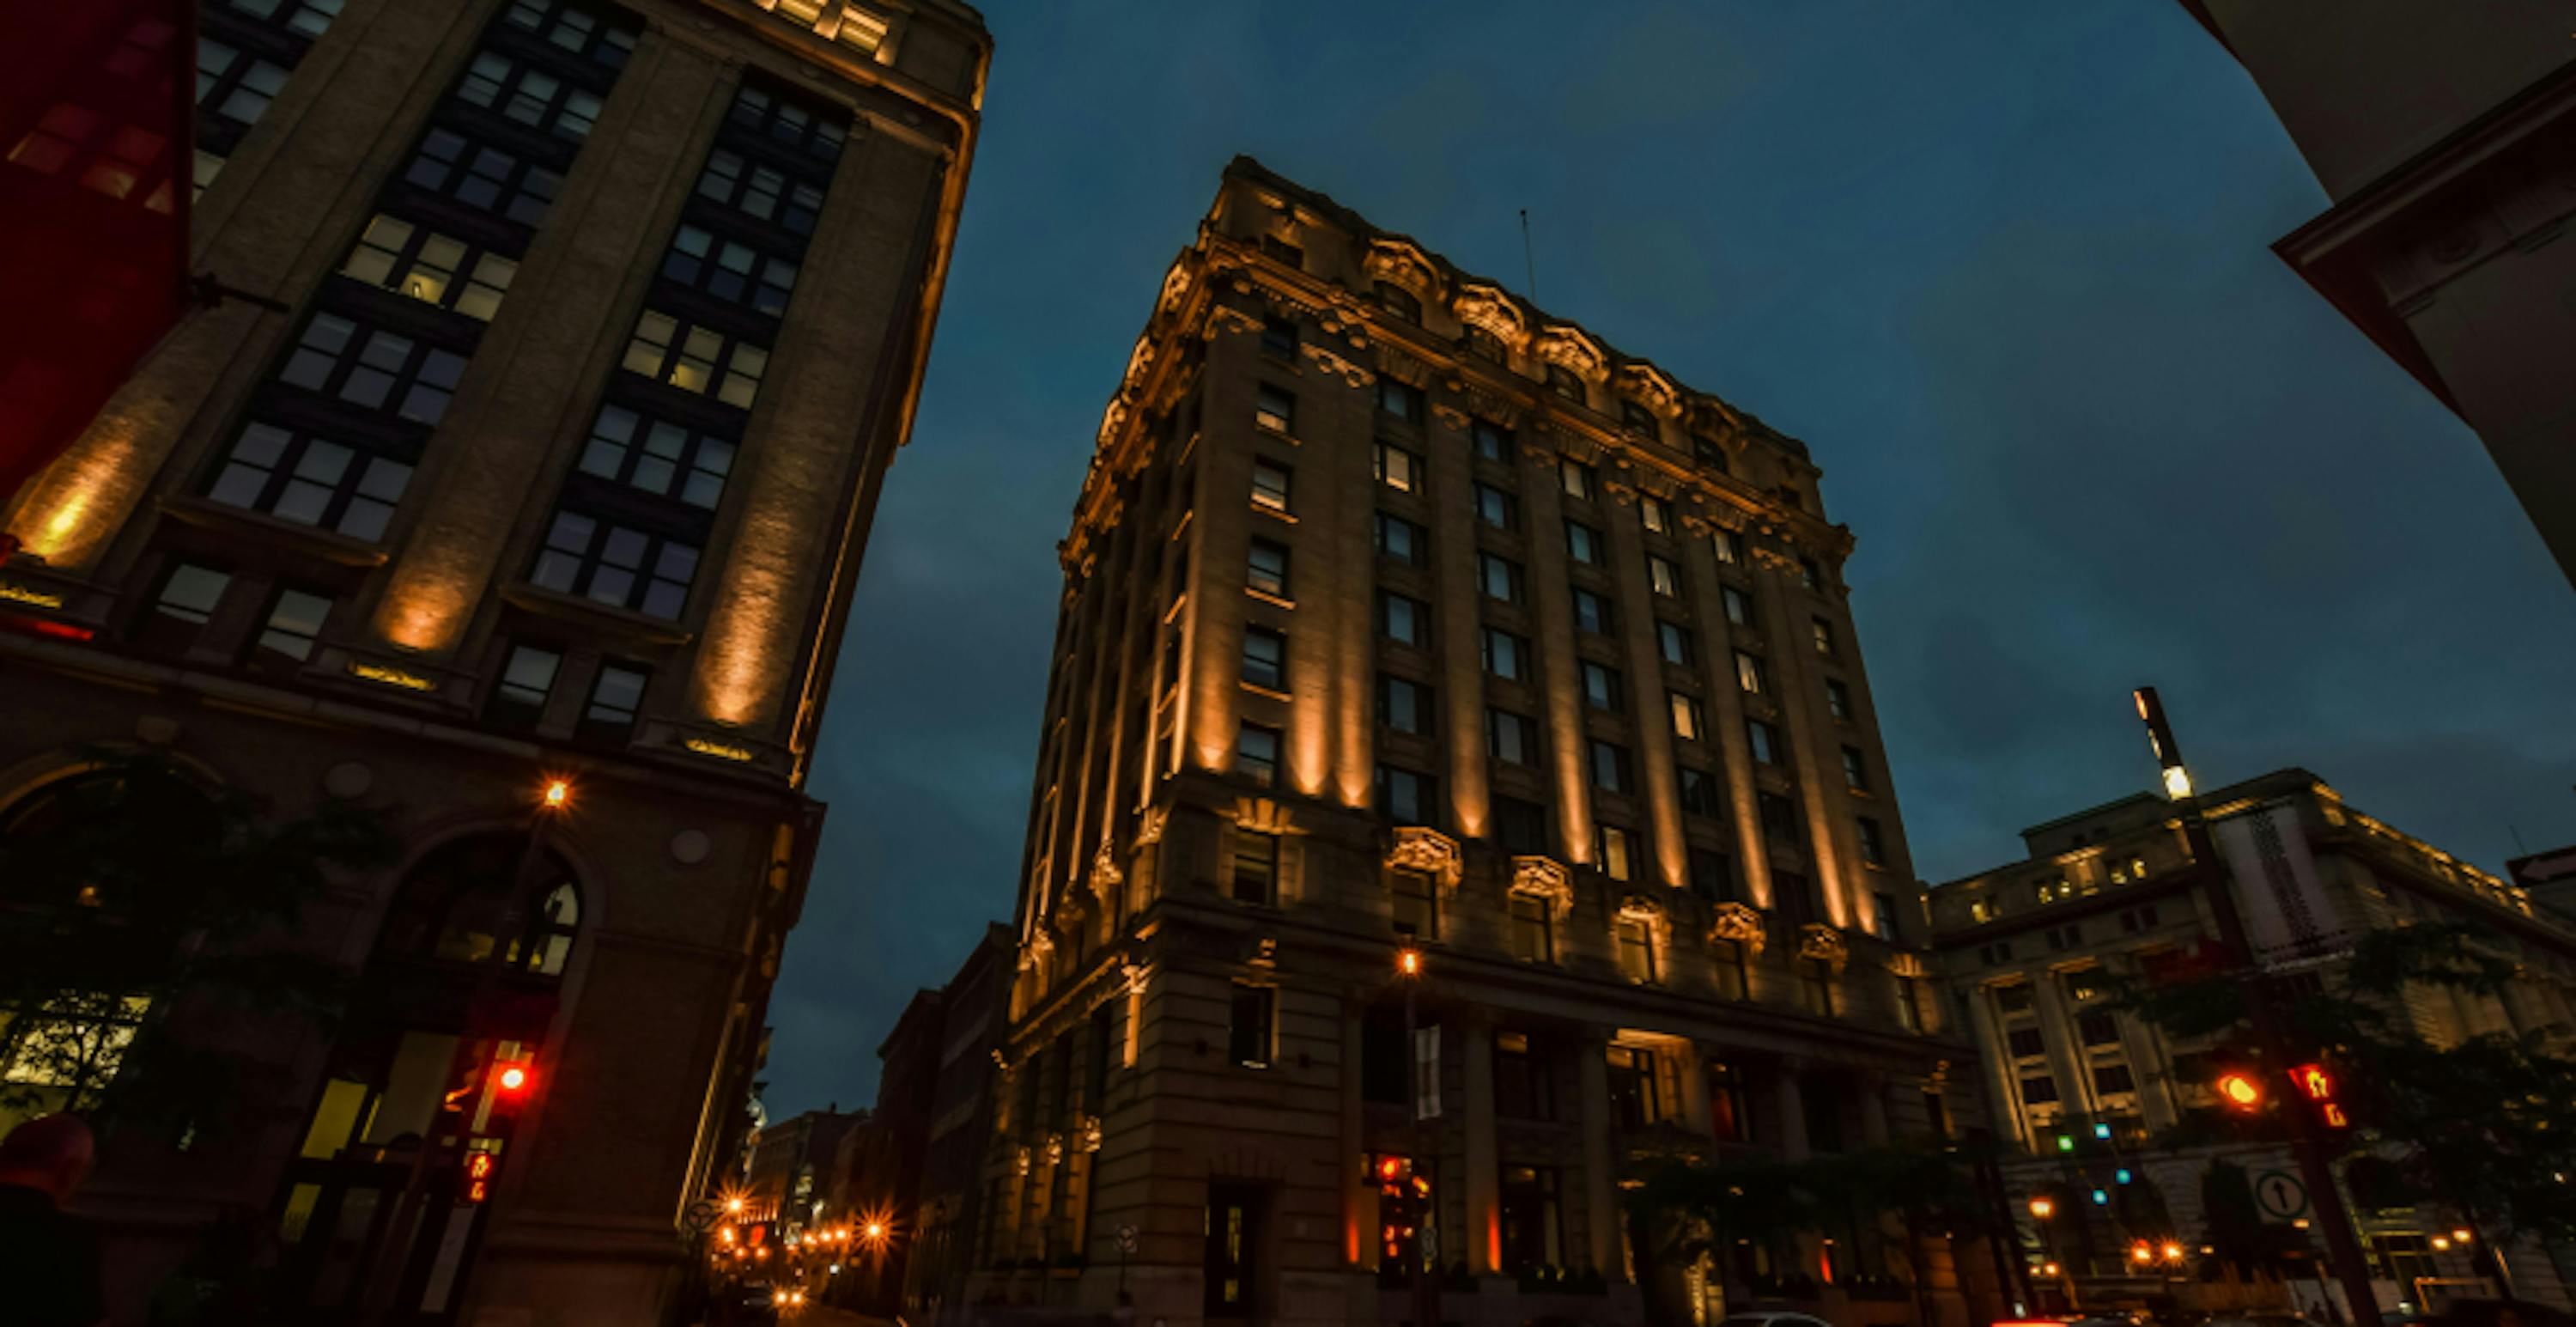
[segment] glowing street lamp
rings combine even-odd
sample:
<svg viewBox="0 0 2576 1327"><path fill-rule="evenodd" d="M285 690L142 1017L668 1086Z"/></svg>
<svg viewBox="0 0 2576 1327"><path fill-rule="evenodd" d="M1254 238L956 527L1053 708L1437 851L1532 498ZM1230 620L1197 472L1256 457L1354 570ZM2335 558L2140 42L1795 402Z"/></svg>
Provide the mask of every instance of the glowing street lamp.
<svg viewBox="0 0 2576 1327"><path fill-rule="evenodd" d="M541 787L540 802L543 808L549 810L562 810L568 807L573 791L570 781L563 778L548 778Z"/></svg>
<svg viewBox="0 0 2576 1327"><path fill-rule="evenodd" d="M2184 1248L2178 1241L2167 1241L2162 1246L2161 1252L2165 1262L2179 1264L2184 1256Z"/></svg>
<svg viewBox="0 0 2576 1327"><path fill-rule="evenodd" d="M2028 1203L2028 1209L2034 1218L2043 1221L2051 1219L2056 1211L2053 1199L2044 1195L2032 1197Z"/></svg>
<svg viewBox="0 0 2576 1327"><path fill-rule="evenodd" d="M1405 977L1416 977L1421 974L1423 961L1421 951L1409 947L1399 951L1397 958L1397 967L1399 974Z"/></svg>

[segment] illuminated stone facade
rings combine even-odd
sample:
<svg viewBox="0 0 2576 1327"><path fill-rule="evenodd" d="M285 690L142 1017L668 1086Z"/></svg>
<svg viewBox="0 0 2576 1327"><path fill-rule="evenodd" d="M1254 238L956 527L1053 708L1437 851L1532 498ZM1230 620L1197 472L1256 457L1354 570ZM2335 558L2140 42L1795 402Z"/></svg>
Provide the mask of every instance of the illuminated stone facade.
<svg viewBox="0 0 2576 1327"><path fill-rule="evenodd" d="M6 519L33 555L2 567L0 809L43 795L88 744L159 744L289 815L334 796L390 808L406 860L380 878L348 881L305 921L309 946L371 982L390 960L434 983L459 946L402 954L389 926L424 880L507 893L511 861L570 887L544 904L572 944L533 974L515 1039L540 1057L543 1091L512 1141L464 1265L441 1250L397 1293L437 1321L662 1322L688 1257L681 1215L735 1156L781 943L800 906L823 811L802 789L879 486L912 421L976 139L990 40L976 11L954 0L286 0L206 8L194 262L246 296L191 315ZM119 1136L84 1201L106 1226L123 1322L220 1208L268 1213L321 1303L389 1270L352 1262L370 1191L340 1161L396 1148L419 1038L490 1032L455 1014L375 1029L391 1061L315 1033L250 1050L276 1090L213 1151ZM520 853L540 775L574 785L541 855Z"/></svg>
<svg viewBox="0 0 2576 1327"><path fill-rule="evenodd" d="M1924 929L1840 576L1851 537L1828 521L1804 446L1323 198L1239 158L1193 244L1173 263L1106 418L1063 553L1065 580L1018 915L1019 971L969 1310L1109 1311L1124 1283L1141 1321L1376 1322L1402 1317L1402 1290L1380 1288L1382 1210L1371 1157L1416 1158L1434 1185L1440 1264L1481 1291L1447 1297L1445 1318L1511 1324L1545 1312L1632 1323L1643 1313L1615 1213L1621 1169L1639 1149L1808 1151L1933 1132L1975 1112L1964 1047L1939 1026L1920 955ZM1843 1323L1908 1321L1901 1259L1873 1228L1748 1269ZM1425 954L1418 1017L1440 1029L1440 1113L1421 1141L1407 1111L1398 950L1408 933ZM1653 1279L1678 1314L1722 1312L1709 1279L1677 1267ZM1955 1272L1946 1256L1926 1271L1957 1315ZM1540 1285L1542 1268L1600 1289Z"/></svg>
<svg viewBox="0 0 2576 1327"><path fill-rule="evenodd" d="M2038 1193L2057 1201L2047 1252L2071 1272L2089 1309L2171 1295L2212 1310L2280 1305L2289 1293L2316 1307L2312 1285L2200 1286L2190 1267L2134 1266L2130 1242L2174 1230L2196 1247L2203 1218L2200 1179L2214 1159L2294 1179L2297 1165L2283 1147L2145 1148L2192 1110L2216 1106L2212 1070L2196 1049L2111 1006L2117 983L2182 980L2204 971L2217 930L2205 897L2212 877L2194 860L2181 824L2164 797L2142 793L2023 830L2029 859L1933 888L1930 902L1940 966L1979 1050L1999 1135L2030 1155L2002 1168L2016 1214ZM2488 928L2524 975L2499 1001L2431 988L2406 991L2402 1005L2419 1031L2433 1040L2576 1025L2576 927L2533 905L2526 892L2358 811L2313 774L2289 768L2201 795L2212 825L2271 808L2295 823L2321 887L2321 922L2348 928L2392 927L2418 920L2470 922ZM2428 1208L2357 1212L2384 1306L2424 1306L2426 1294L2478 1293L2470 1251L2451 1247L2457 1215ZM2535 1246L2509 1255L2520 1295L2564 1304L2560 1275Z"/></svg>

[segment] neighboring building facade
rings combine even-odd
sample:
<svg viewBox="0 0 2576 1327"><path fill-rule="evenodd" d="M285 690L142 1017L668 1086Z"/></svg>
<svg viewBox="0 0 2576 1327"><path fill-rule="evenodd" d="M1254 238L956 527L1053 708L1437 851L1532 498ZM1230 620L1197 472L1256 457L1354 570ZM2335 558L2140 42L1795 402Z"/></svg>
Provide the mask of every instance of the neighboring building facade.
<svg viewBox="0 0 2576 1327"><path fill-rule="evenodd" d="M872 1121L870 1111L840 1112L835 1102L820 1111L810 1111L763 1125L752 1140L741 1193L746 1203L739 1219L748 1224L773 1223L780 1238L814 1223L814 1202L829 1199L850 1139L866 1131Z"/></svg>
<svg viewBox="0 0 2576 1327"><path fill-rule="evenodd" d="M2576 201L2576 56L2564 6L2545 0L2487 0L2450 6L2407 0L2182 0L2182 4L2239 60L2264 94L2331 199L2330 209L2275 244L2274 250L2347 317L2475 429L2565 573L2576 581L2576 382L2558 348L2576 340L2576 250L2554 242Z"/></svg>
<svg viewBox="0 0 2576 1327"><path fill-rule="evenodd" d="M867 1124L844 1141L827 1221L841 1225L881 1222L889 1233L881 1243L856 1243L829 1287L829 1302L875 1317L891 1318L900 1312L908 1268L919 1242L910 1217L920 1188L935 1091L945 1000L941 990L918 990L878 1049L880 1072L878 1097Z"/></svg>
<svg viewBox="0 0 2576 1327"><path fill-rule="evenodd" d="M2178 981L2218 970L2208 890L2227 865L2195 863L2180 820L2164 797L2140 794L2023 830L2029 859L1933 888L1930 907L1941 963L1980 1054L1999 1135L2029 1155L2002 1168L2015 1215L2037 1194L2056 1202L2045 1245L2028 1251L2062 1263L2090 1309L2180 1292L2183 1298L2243 1293L2189 1276L2198 1256L2141 1269L2129 1258L2133 1240L2204 1229L2201 1178L2216 1159L2254 1174L2257 1199L2293 1192L2298 1169L2285 1147L2253 1145L2150 1149L2144 1145L2197 1110L2216 1106L2214 1067L2159 1029L2111 1005L2117 983ZM2501 1002L2430 988L2407 993L2404 1004L2419 1032L2440 1042L2487 1032L2576 1027L2576 926L2534 906L2527 893L2358 811L2309 771L2289 768L2200 795L2213 835L2227 835L2230 821L2278 826L2285 869L2318 882L2317 926L2340 933L2434 919L2474 922L2492 930L2525 974ZM2453 1247L2454 1215L2427 1209L2355 1210L2384 1307L2477 1290L2471 1250ZM2564 1305L2567 1300L2550 1259L2524 1248L2510 1258L2519 1294ZM2255 1290L2317 1304L2315 1286ZM2255 1307L2242 1300L2205 1302L2210 1309Z"/></svg>
<svg viewBox="0 0 2576 1327"><path fill-rule="evenodd" d="M234 1047L264 1095L209 1148L119 1132L82 1204L105 1230L120 1323L221 1210L261 1211L283 1241L292 1291L325 1308L397 1285L395 1310L428 1321L656 1322L684 1272L683 1215L736 1157L780 945L800 906L823 809L802 787L880 482L910 427L969 168L990 41L974 11L952 0L286 0L202 5L195 267L250 295L188 317L64 457L17 496L4 522L27 551L0 569L0 825L39 815L93 744L158 745L290 817L333 797L386 809L404 842L398 867L341 884L303 919L305 950L346 967L362 994L336 1036L309 1029ZM431 1202L409 1245L379 1248L366 1214L393 1206L442 1094L500 1053L534 1054L539 1085L483 1207ZM134 198L186 180L71 109L49 121L62 134L5 148L0 170L142 171ZM570 799L533 850L529 827L541 779L566 780Z"/></svg>
<svg viewBox="0 0 2576 1327"><path fill-rule="evenodd" d="M1431 1223L1440 1265L1483 1291L1448 1297L1448 1316L1501 1324L1555 1311L1602 1323L1641 1319L1618 1216L1621 1169L1638 1149L1830 1149L1939 1130L1976 1100L1921 960L1924 925L1839 570L1852 539L1826 519L1805 447L1312 192L1237 158L1193 244L1173 263L1102 428L1071 531L1018 917L1018 973L970 1299L987 1312L1108 1312L1124 1285L1139 1321L1306 1323L1390 1320L1407 1312L1401 1288L1381 1287L1382 1241ZM1746 1267L1744 1278L1852 1325L1909 1319L1881 1232L1857 1228L1832 1246ZM1406 1110L1407 1042L1398 950L1424 951L1417 1020L1439 1030L1437 1119L1419 1131ZM1676 1314L1720 1313L1709 1279L1672 1268L1652 1288ZM1383 1205L1377 1167L1391 1162L1424 1185ZM1946 1258L1931 1270L1943 1296L1957 1294Z"/></svg>
<svg viewBox="0 0 2576 1327"><path fill-rule="evenodd" d="M990 1145L997 1055L1004 1043L1016 948L1010 927L993 923L942 991L929 1120L914 1144L921 1155L918 1183L908 1207L898 1211L898 1234L910 1243L902 1286L901 1314L910 1321L953 1320L952 1308L963 1303L966 1279L972 1267L972 1232L979 1229L984 1195L984 1161Z"/></svg>

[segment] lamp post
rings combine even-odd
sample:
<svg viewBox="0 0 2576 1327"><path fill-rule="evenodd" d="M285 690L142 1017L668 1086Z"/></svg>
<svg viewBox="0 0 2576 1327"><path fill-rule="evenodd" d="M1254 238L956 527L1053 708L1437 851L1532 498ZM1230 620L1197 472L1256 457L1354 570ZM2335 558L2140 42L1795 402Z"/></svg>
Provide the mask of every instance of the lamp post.
<svg viewBox="0 0 2576 1327"><path fill-rule="evenodd" d="M1428 1161L1428 1133L1422 1108L1421 1058L1418 1042L1417 993L1424 964L1422 952L1408 945L1396 953L1396 974L1403 988L1409 1106L1413 1119L1414 1174L1418 1177ZM1436 1192L1425 1205L1417 1225L1415 1243L1408 1255L1413 1264L1413 1286L1415 1327L1439 1327L1439 1288L1422 1241L1422 1233L1436 1228Z"/></svg>
<svg viewBox="0 0 2576 1327"><path fill-rule="evenodd" d="M2067 1272L2057 1251L2052 1222L2056 1212L2056 1201L2048 1194L2037 1194L2028 1201L2028 1210L2035 1221L2041 1237L2044 1264L2042 1270L2044 1275L2057 1282L2069 1312L2075 1312L2079 1305L2073 1276Z"/></svg>

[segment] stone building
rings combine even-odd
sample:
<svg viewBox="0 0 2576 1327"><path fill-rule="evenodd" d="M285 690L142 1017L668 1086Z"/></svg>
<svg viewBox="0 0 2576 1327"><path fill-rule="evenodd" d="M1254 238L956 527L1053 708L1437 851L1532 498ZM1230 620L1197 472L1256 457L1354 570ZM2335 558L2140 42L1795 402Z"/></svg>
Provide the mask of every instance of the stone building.
<svg viewBox="0 0 2576 1327"><path fill-rule="evenodd" d="M2328 209L2273 245L2275 251L2353 324L2475 429L2564 572L2576 582L2576 382L2557 350L2576 338L2576 252L2553 242L2576 207L2576 54L2563 7L2545 0L2486 0L2464 5L2428 5L2409 0L2181 0L2182 5L2245 67L2331 199Z"/></svg>
<svg viewBox="0 0 2576 1327"><path fill-rule="evenodd" d="M683 1216L737 1152L781 940L799 910L823 808L802 791L865 539L889 461L910 430L975 142L990 41L976 12L954 0L241 0L201 6L194 266L244 294L189 316L66 454L5 511L26 552L0 568L0 823L24 823L82 772L85 746L151 744L290 817L332 798L385 808L404 840L399 866L337 887L302 919L301 946L346 968L362 994L335 1035L310 1028L234 1048L268 1090L210 1146L120 1131L82 1205L105 1228L121 1323L219 1211L256 1211L283 1242L289 1286L324 1308L391 1291L403 1321L659 1322L688 1263ZM439 1186L405 1243L376 1238L447 1092L474 1088L496 1056L534 1057L537 1087L482 1206L453 1205ZM0 168L141 173L134 200L188 180L71 106ZM565 803L542 813L536 791L556 780Z"/></svg>
<svg viewBox="0 0 2576 1327"><path fill-rule="evenodd" d="M941 992L941 1016L932 1067L929 1120L913 1143L920 1151L918 1188L897 1215L898 1232L910 1245L902 1282L901 1314L916 1323L944 1318L961 1301L972 1264L972 1232L979 1228L983 1194L982 1171L990 1140L996 1053L1003 1045L1016 951L1010 927L993 923Z"/></svg>
<svg viewBox="0 0 2576 1327"><path fill-rule="evenodd" d="M2227 865L2195 862L2180 820L2164 797L2142 793L2024 829L2027 859L1933 888L1930 906L1939 963L1978 1050L1998 1133L2027 1156L2003 1167L2011 1212L2025 1214L2031 1196L2049 1196L2057 1209L2045 1231L2026 1223L2030 1257L2058 1261L2089 1308L2198 1293L2195 1253L2135 1266L2132 1241L2178 1230L2190 1245L2205 1223L2200 1181L2214 1159L2243 1167L2278 1222L2301 1223L2305 1190L2286 1147L2229 1145L2183 1148L2154 1143L2190 1113L2218 1105L2206 1046L2182 1043L2110 1003L2118 982L2161 983L2209 973L2217 931L2207 892L2225 878L2248 917L2256 911ZM2200 802L2223 856L2233 824L2275 826L2294 876L2316 881L2315 922L2336 935L2425 919L2471 921L2490 929L2526 977L2499 1002L2430 987L2405 993L2403 1007L2421 1033L2439 1042L2490 1031L2576 1026L2576 926L2534 906L2526 892L2360 812L2312 773L2294 767L2201 793ZM2451 1239L2457 1215L2425 1209L2354 1210L2385 1308L2478 1289L2471 1252ZM2526 1247L2508 1253L2517 1291L2528 1298L2566 1302L2552 1259ZM2296 1283L2273 1292L2318 1307L2321 1290Z"/></svg>
<svg viewBox="0 0 2576 1327"><path fill-rule="evenodd" d="M1550 1311L1608 1323L1641 1319L1618 1209L1623 1166L1640 1150L1831 1149L1944 1130L1977 1100L1966 1047L1937 1023L1921 912L1840 571L1852 538L1828 520L1805 445L1318 195L1239 157L1193 242L1172 264L1105 418L1062 556L1065 576L1018 913L1018 972L971 1299L1070 1312L1109 1311L1124 1286L1141 1321L1380 1322L1407 1312L1382 1246L1433 1237L1453 1320L1514 1323ZM1833 1243L1745 1252L1737 1280L1861 1325L1910 1317L1883 1232L1860 1221ZM1422 953L1415 1017L1437 1033L1432 1119L1411 1118L1401 949ZM1708 1277L1670 1268L1653 1288L1679 1314L1722 1311ZM1955 1296L1948 1260L1928 1271Z"/></svg>
<svg viewBox="0 0 2576 1327"><path fill-rule="evenodd" d="M739 1220L751 1224L774 1224L780 1238L816 1223L814 1205L819 1201L831 1202L831 1214L837 1216L841 1204L832 1201L843 1157L852 1139L867 1130L873 1122L870 1110L839 1112L836 1101L820 1111L808 1111L762 1125L751 1139L739 1193L745 1204Z"/></svg>

